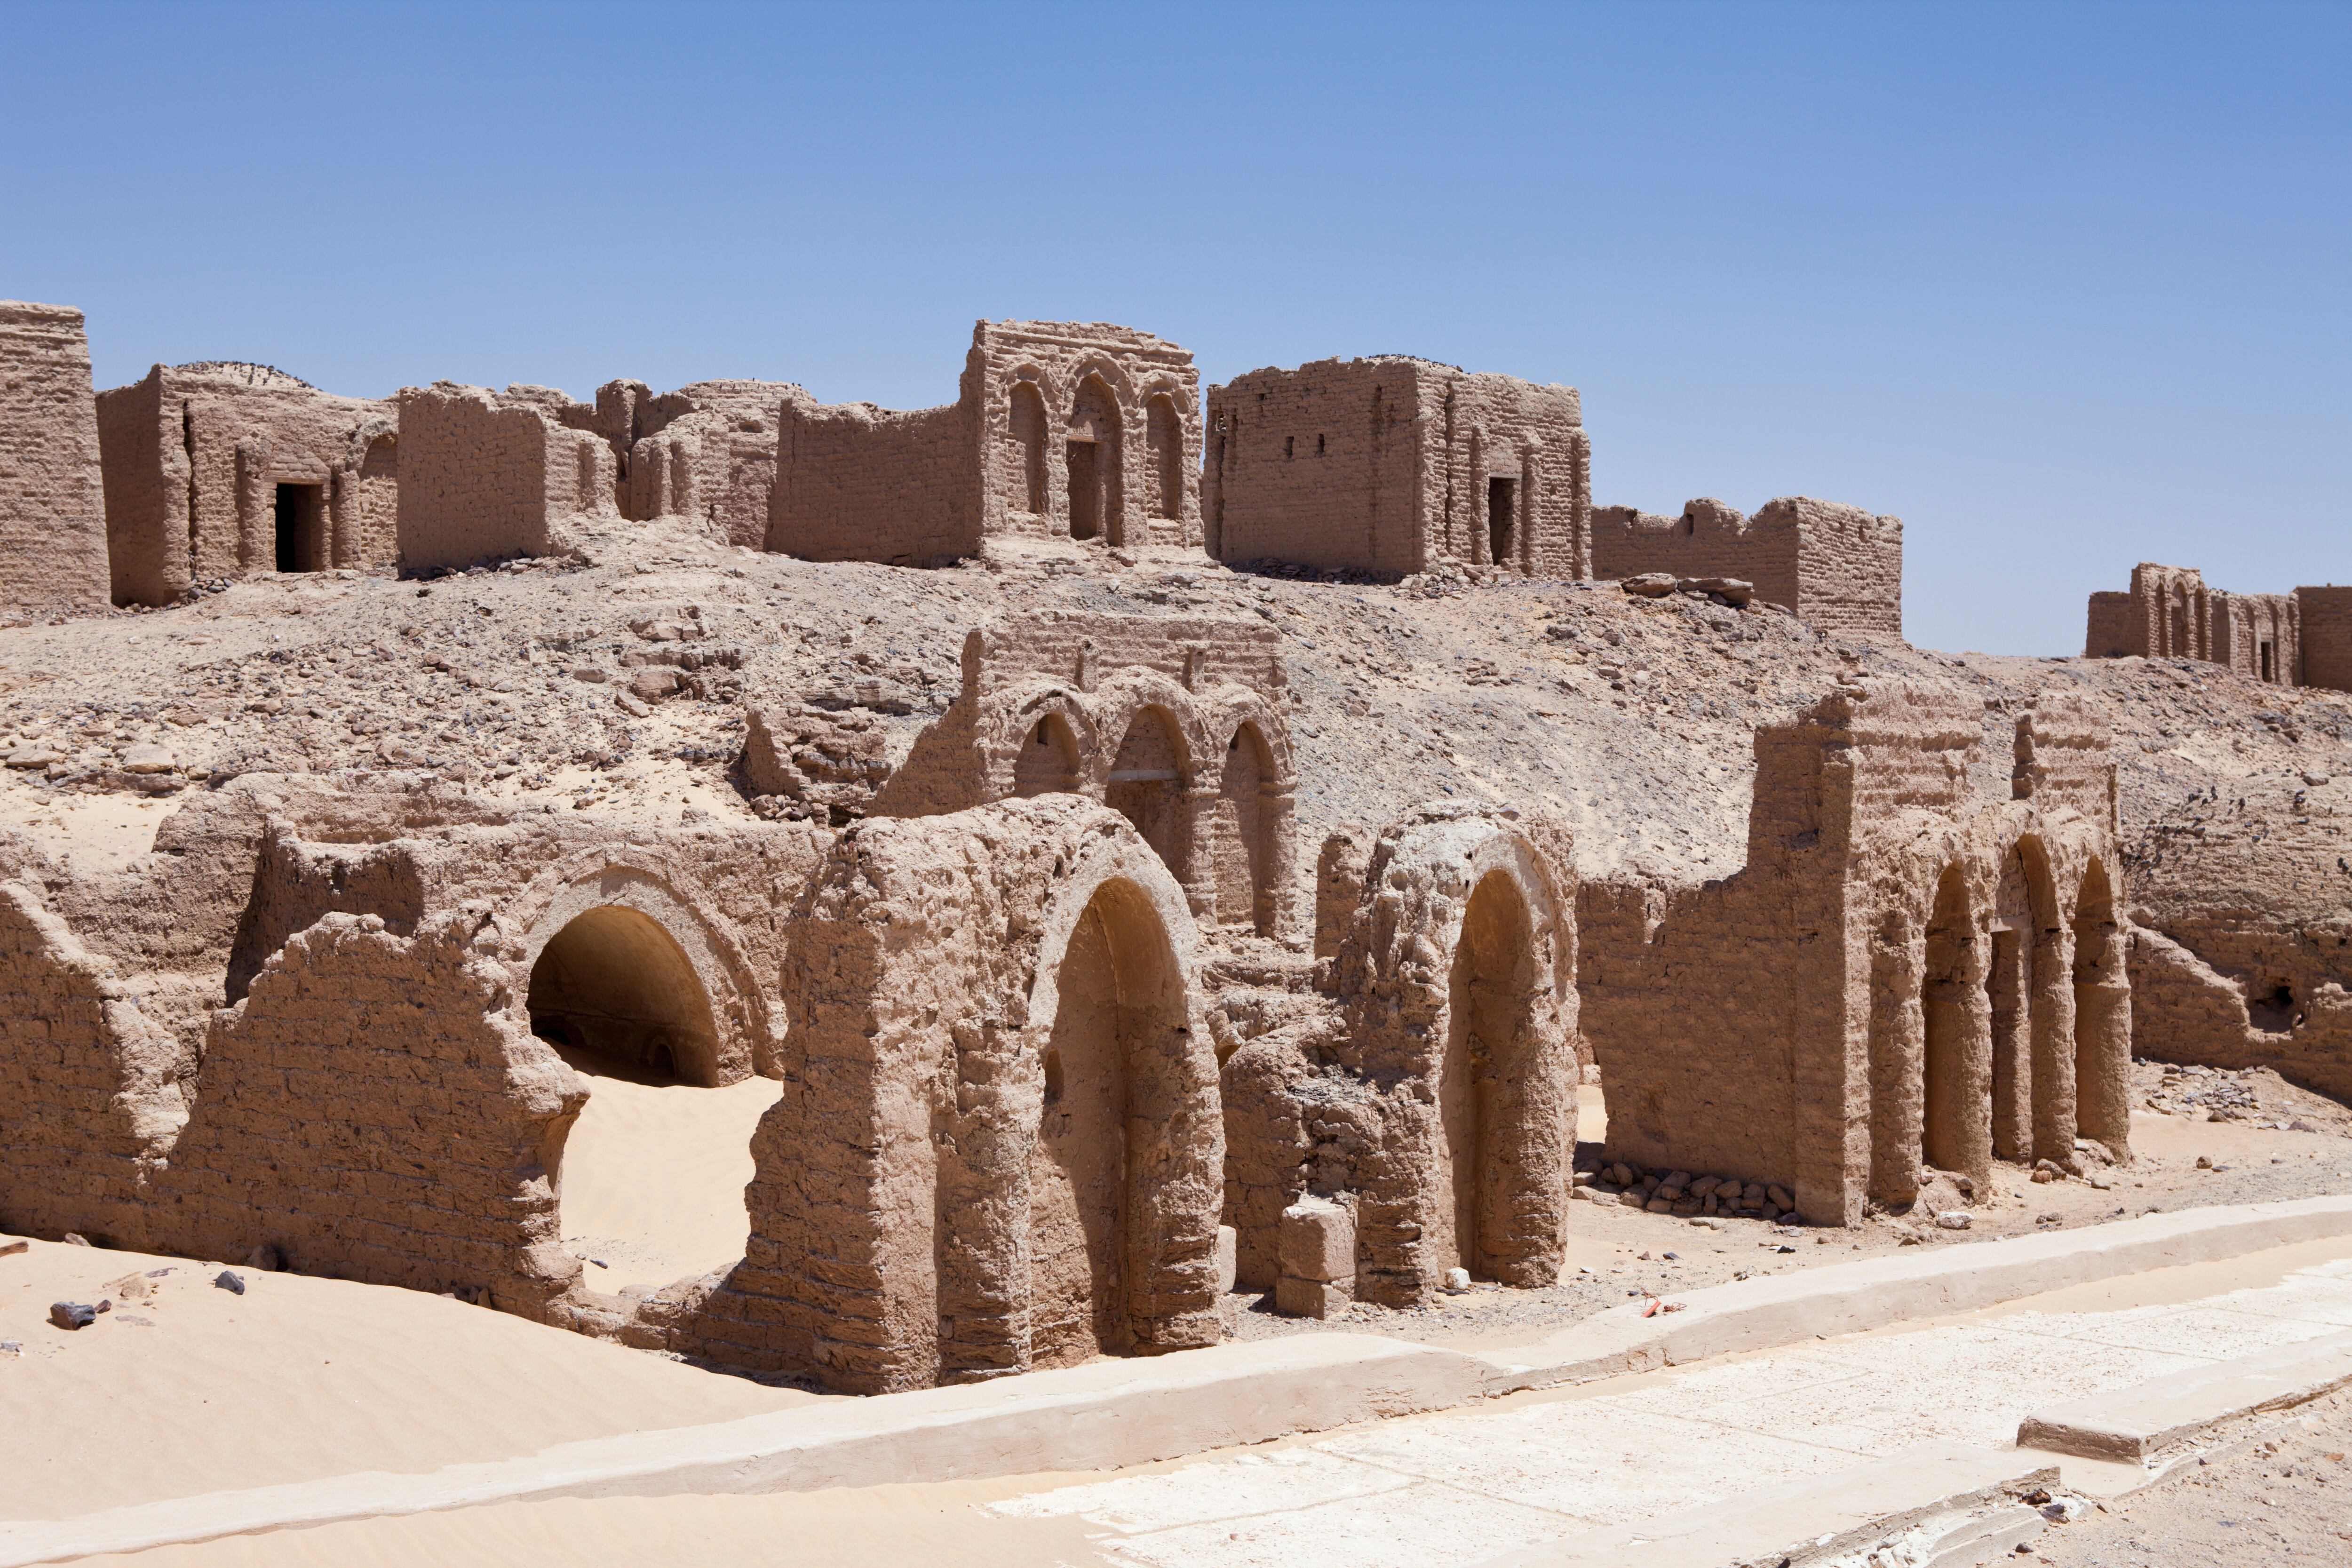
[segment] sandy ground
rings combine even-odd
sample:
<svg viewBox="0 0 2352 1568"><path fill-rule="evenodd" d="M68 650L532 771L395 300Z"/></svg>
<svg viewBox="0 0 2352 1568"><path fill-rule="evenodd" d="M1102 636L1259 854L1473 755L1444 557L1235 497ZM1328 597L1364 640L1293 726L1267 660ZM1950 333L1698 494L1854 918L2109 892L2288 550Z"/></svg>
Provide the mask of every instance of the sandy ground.
<svg viewBox="0 0 2352 1568"><path fill-rule="evenodd" d="M521 1454L575 1439L733 1418L807 1402L815 1396L729 1378L425 1292L237 1268L247 1288L242 1296L214 1286L216 1265L33 1240L26 1253L0 1258L0 1340L22 1348L0 1360L0 1518L57 1518L140 1501L376 1469L402 1472ZM89 1328L68 1332L47 1321L52 1301L117 1302ZM118 1282L135 1274L153 1293L132 1300Z"/></svg>
<svg viewBox="0 0 2352 1568"><path fill-rule="evenodd" d="M2018 1561L2074 1568L2172 1568L2179 1563L2205 1568L2273 1568L2273 1564L2335 1568L2352 1562L2352 1391L2313 1402L2294 1431L2209 1460L2186 1464L2142 1492L2105 1502L2084 1521L2043 1533Z"/></svg>
<svg viewBox="0 0 2352 1568"><path fill-rule="evenodd" d="M657 1289L681 1279L725 1267L742 1258L750 1226L743 1191L754 1173L750 1141L759 1120L781 1095L780 1082L757 1077L722 1089L644 1080L582 1054L565 1053L590 1085L591 1096L566 1142L560 1187L562 1235L568 1248L588 1264L593 1288L608 1292L636 1285Z"/></svg>
<svg viewBox="0 0 2352 1568"><path fill-rule="evenodd" d="M2352 1257L2352 1241L2338 1238L2068 1289L1968 1314L1563 1390L1523 1394L1468 1411L1290 1439L1122 1470L763 1496L556 1500L362 1521L84 1561L166 1568L315 1568L423 1563L548 1568L669 1563L721 1552L746 1563L1028 1564L1321 1563L1338 1542L1351 1562L1390 1562L1398 1531L1427 1531L1428 1521L1388 1520L1361 1548L1344 1544L1357 1531L1315 1484L1351 1466L1427 1465L1409 1449L1457 1430L1486 1440L1443 1445L1465 1464L1525 1462L1522 1426L1543 1427L1532 1453L1572 1467L1588 1449L1647 1472L1608 1482L1643 1492L1628 1506L1684 1506L1707 1469L1693 1466L1703 1423L1685 1417L1712 1399L1759 1405L1773 1419L1882 1421L1901 1416L1856 1383L1840 1407L1798 1408L1829 1384L1818 1364L1824 1356L1846 1356L1899 1392L1931 1366L1956 1391L1973 1368L1978 1384L2003 1386L1979 1363L2008 1343L2057 1349L2057 1362L2111 1382L2183 1358L2152 1347L2178 1339L2206 1353L2237 1353L2230 1335L2284 1339L2332 1330L2260 1318L2267 1304L2250 1297ZM1472 1498L1429 1540L1405 1543L1414 1563L1453 1563L1447 1544L1489 1556L1512 1543L1486 1538ZM2081 1560L2168 1568L2207 1558L2160 1555ZM1761 1476L1768 1442L1737 1440L1739 1465ZM1663 1434L1664 1463L1638 1467L1634 1453ZM1985 1417L1948 1412L1992 1431L2016 1419L2006 1408ZM1781 1458L1801 1467L1822 1457L1780 1439ZM2046 1541L2089 1539L2089 1524L2042 1537ZM1277 1516L1306 1529L1264 1537ZM1373 1450L1402 1436L1406 1446L1387 1458ZM1839 1430L1815 1430L1820 1444L1848 1440Z"/></svg>
<svg viewBox="0 0 2352 1568"><path fill-rule="evenodd" d="M2133 1164L2103 1173L2104 1189L2079 1179L2036 1184L2022 1167L1999 1166L1996 1194L1975 1207L1968 1232L1921 1226L1901 1216L1875 1215L1853 1230L1783 1226L1728 1218L1717 1229L1622 1206L1571 1203L1562 1279L1550 1288L1518 1290L1483 1283L1466 1294L1402 1310L1360 1303L1320 1321L1277 1315L1267 1297L1246 1291L1225 1298L1224 1314L1233 1337L1250 1340L1315 1331L1371 1331L1464 1347L1498 1348L1551 1332L1645 1291L1662 1296L1738 1279L1880 1256L1911 1246L1950 1247L2026 1233L2100 1224L2157 1211L2352 1192L2352 1121L2341 1108L2281 1084L2289 1100L2322 1121L2326 1131L2292 1131L2252 1120L2210 1121L2150 1111L2135 1113ZM1606 1128L1606 1090L1588 1084L1579 1089L1580 1164L1598 1160ZM2153 1089L2162 1069L2148 1064L2135 1070Z"/></svg>

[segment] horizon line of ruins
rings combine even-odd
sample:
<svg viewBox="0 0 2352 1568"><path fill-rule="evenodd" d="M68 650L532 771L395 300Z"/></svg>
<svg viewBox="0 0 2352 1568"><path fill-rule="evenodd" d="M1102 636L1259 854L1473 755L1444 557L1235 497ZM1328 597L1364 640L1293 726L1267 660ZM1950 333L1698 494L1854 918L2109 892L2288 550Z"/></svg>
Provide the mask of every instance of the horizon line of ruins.
<svg viewBox="0 0 2352 1568"><path fill-rule="evenodd" d="M2124 916L2116 763L2104 718L2078 691L2043 691L2006 721L2007 792L1986 792L1984 701L1936 682L1843 682L1790 721L1759 726L1745 868L1692 887L1579 878L1569 827L1543 808L1391 803L1390 817L1300 846L1283 638L1255 620L1041 611L970 629L958 695L898 752L772 692L745 698L744 787L810 808L669 826L530 812L416 779L243 775L193 793L131 872L85 878L16 845L0 880L0 1216L13 1228L443 1290L627 1343L870 1392L1214 1341L1220 1293L1247 1284L1297 1312L1426 1301L1454 1274L1535 1287L1559 1269L1580 1083L1607 1082L1610 1162L1659 1173L1657 1212L1837 1226L1991 1184L1995 1169L2127 1160L2136 994L2141 1038L2250 1025L2244 986ZM0 302L0 611L29 619L179 604L226 578L330 571L420 576L570 552L582 526L674 518L748 551L924 570L1013 550L1105 565L1150 558L1360 573L1623 582L1666 603L1705 600L1743 640L1771 606L1825 637L1900 643L1902 522L1850 505L1783 497L1749 516L1706 500L1670 518L1594 505L1578 393L1397 355L1255 371L1203 393L1184 349L1106 323L978 322L956 402L912 413L815 403L789 383L607 384L588 405L546 388L435 385L355 400L254 364L159 365L135 384L96 393L79 311ZM600 1294L560 1241L563 1142L590 1091L567 1050L711 1087L764 1074L785 1087L756 1134L744 1257L655 1292ZM2128 594L2094 596L2089 652L2207 658L2267 682L2352 689L2352 589L2231 596L2171 568L2141 566Z"/></svg>

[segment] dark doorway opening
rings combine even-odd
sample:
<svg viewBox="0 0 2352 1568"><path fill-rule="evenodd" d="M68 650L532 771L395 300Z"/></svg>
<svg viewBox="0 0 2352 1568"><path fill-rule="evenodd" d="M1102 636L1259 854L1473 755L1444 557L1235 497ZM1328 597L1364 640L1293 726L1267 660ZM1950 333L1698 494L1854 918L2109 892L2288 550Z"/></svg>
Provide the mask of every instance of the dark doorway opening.
<svg viewBox="0 0 2352 1568"><path fill-rule="evenodd" d="M1515 542L1516 500L1517 481L1509 478L1490 478L1487 488L1487 520L1490 547L1490 563L1504 564L1512 554Z"/></svg>
<svg viewBox="0 0 2352 1568"><path fill-rule="evenodd" d="M281 573L317 572L325 567L323 486L305 484L279 484L276 487L274 506L275 568Z"/></svg>
<svg viewBox="0 0 2352 1568"><path fill-rule="evenodd" d="M2274 681L2273 664L2273 644L2268 641L2262 641L2259 646L2260 679L2266 683Z"/></svg>
<svg viewBox="0 0 2352 1568"><path fill-rule="evenodd" d="M1102 528L1103 497L1097 462L1097 443L1091 441L1073 441L1066 444L1071 538L1084 540L1097 537Z"/></svg>

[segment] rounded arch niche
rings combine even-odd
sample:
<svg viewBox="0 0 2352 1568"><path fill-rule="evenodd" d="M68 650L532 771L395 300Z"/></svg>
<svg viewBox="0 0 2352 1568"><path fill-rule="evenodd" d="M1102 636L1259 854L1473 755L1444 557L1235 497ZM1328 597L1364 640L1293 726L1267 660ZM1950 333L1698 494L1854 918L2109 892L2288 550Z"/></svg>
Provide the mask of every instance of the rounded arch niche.
<svg viewBox="0 0 2352 1568"><path fill-rule="evenodd" d="M684 949L657 921L626 904L592 907L571 918L542 947L531 966L527 1004L533 1033L555 1045L635 1070L651 1078L717 1088L723 1080L718 1032L709 998Z"/></svg>

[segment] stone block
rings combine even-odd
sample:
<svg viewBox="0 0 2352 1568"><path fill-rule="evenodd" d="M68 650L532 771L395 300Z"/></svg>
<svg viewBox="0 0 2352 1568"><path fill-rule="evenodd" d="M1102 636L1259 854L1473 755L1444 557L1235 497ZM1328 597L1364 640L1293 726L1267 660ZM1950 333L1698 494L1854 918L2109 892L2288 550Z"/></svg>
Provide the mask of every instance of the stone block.
<svg viewBox="0 0 2352 1568"><path fill-rule="evenodd" d="M1353 1279L1327 1281L1317 1281L1285 1276L1277 1281L1275 1296L1276 1310L1287 1315L1325 1319L1353 1300Z"/></svg>
<svg viewBox="0 0 2352 1568"><path fill-rule="evenodd" d="M1217 1232L1215 1260L1218 1293L1232 1293L1236 1288L1238 1265L1238 1235L1235 1226L1219 1226Z"/></svg>
<svg viewBox="0 0 2352 1568"><path fill-rule="evenodd" d="M1310 1194L1283 1211L1277 1250L1284 1276L1309 1281L1328 1281L1351 1279L1355 1271L1355 1230L1352 1212L1343 1205Z"/></svg>

